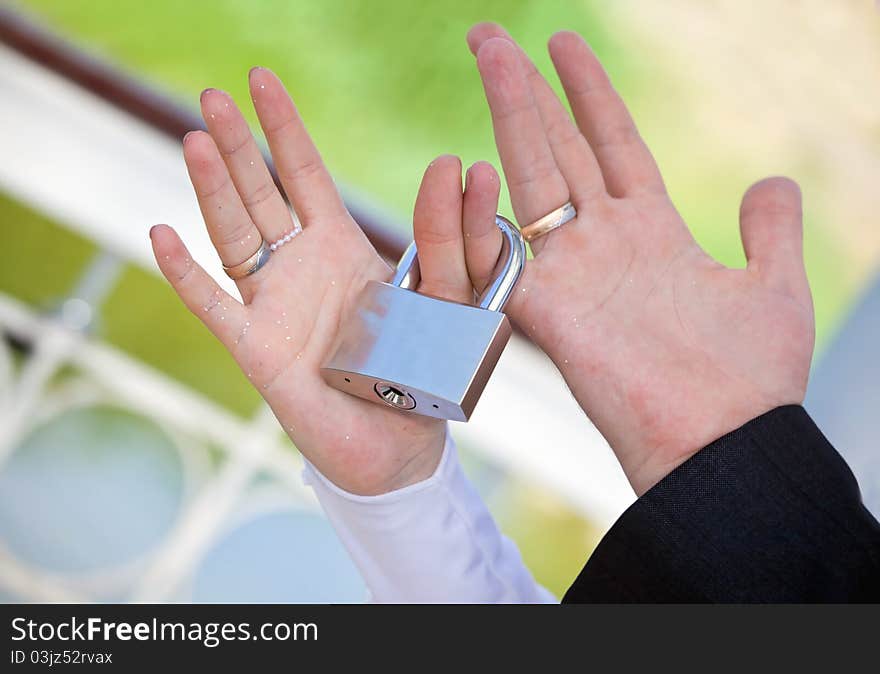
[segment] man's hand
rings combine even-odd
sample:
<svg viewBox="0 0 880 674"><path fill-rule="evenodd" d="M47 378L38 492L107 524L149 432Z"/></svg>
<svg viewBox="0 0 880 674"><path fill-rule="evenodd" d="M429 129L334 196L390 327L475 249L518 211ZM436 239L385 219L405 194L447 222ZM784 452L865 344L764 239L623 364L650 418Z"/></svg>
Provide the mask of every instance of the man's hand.
<svg viewBox="0 0 880 674"><path fill-rule="evenodd" d="M196 314L225 346L267 402L296 445L323 474L344 489L361 494L378 494L425 479L433 472L443 451L445 428L443 421L404 413L347 395L326 385L319 374L342 320L353 312L360 291L369 280L388 280L391 272L348 213L293 104L279 80L270 71L256 67L250 74L250 92L285 190L303 226L303 232L275 251L262 269L238 282L244 304L227 295L191 257L172 228L160 224L151 231L154 253L161 270L187 306ZM264 239L271 243L294 229L294 218L271 177L247 125L229 95L210 88L202 94L201 105L208 132L192 132L184 140L184 156L209 234L224 264L233 266L249 258ZM420 254L422 279L419 291L466 303L474 298L465 263L462 221L494 221L499 186L497 177L489 165L476 165L468 171L468 189L462 194L460 161L454 157L442 157L428 166L416 204L414 227Z"/></svg>
<svg viewBox="0 0 880 674"><path fill-rule="evenodd" d="M476 58L493 118L495 136L517 220L525 226L570 200L577 209L579 217L533 243L534 259L530 261L506 312L552 357L583 409L610 443L637 493L641 494L706 444L776 406L803 402L815 336L811 297L803 263L801 201L798 186L786 178L772 178L757 183L744 194L740 215L741 233L748 264L745 269L729 269L710 258L697 244L666 193L658 168L598 60L579 36L565 32L552 36L548 48L572 109L574 121L525 55L497 24L479 24L469 32L468 43ZM485 282L500 248L500 237L490 229L466 229L468 268L477 288Z"/></svg>

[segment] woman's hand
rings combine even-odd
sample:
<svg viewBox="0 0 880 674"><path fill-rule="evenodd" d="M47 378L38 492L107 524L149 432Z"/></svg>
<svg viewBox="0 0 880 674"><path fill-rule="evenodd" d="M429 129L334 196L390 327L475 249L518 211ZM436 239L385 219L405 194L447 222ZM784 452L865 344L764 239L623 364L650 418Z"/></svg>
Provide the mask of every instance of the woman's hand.
<svg viewBox="0 0 880 674"><path fill-rule="evenodd" d="M581 406L611 444L636 492L641 494L706 444L774 407L803 401L814 341L814 324L811 297L803 262L800 190L790 179L774 178L757 183L744 194L740 215L741 233L748 264L745 269L728 269L710 258L697 244L668 197L658 168L599 62L579 35L562 32L550 38L550 53L572 109L575 122L525 55L497 24L480 24L470 31L467 42L476 56L494 124L495 136L517 220L525 226L570 200L577 207L578 217L533 243L533 256L506 311L554 360ZM501 245L497 234L481 223L482 230L466 230L468 265L476 287L484 283Z"/></svg>
<svg viewBox="0 0 880 674"><path fill-rule="evenodd" d="M184 302L222 342L267 402L298 448L327 477L342 488L360 494L380 494L430 477L443 453L445 422L405 413L358 399L326 386L319 373L342 320L353 312L360 291L369 280L389 280L391 273L347 211L288 94L272 72L256 67L249 76L251 95L284 188L302 224L302 232L271 255L265 267L237 282L244 304L227 295L191 257L173 229L160 224L151 231L154 254L163 273ZM291 212L274 184L248 126L229 95L210 88L201 94L201 108L209 132L191 132L184 140L184 156L209 234L224 264L231 267L251 257L263 239L272 243L296 228ZM462 195L460 162L454 157L440 157L427 169L415 207L414 228L420 254L421 292L461 302L472 302L474 292L465 267L462 221L494 221L499 186L497 177L489 165L475 165L468 173L468 188Z"/></svg>

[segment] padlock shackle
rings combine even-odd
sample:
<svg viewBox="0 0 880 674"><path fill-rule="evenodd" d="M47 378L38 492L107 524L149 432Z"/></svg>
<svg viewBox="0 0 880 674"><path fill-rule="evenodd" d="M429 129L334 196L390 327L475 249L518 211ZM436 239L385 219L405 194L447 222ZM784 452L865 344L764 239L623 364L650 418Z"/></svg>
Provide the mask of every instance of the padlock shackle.
<svg viewBox="0 0 880 674"><path fill-rule="evenodd" d="M502 311L508 300L524 268L526 260L526 245L519 229L503 216L496 214L495 221L502 234L502 248L493 275L493 280L482 293L478 301L478 307L494 311Z"/></svg>
<svg viewBox="0 0 880 674"><path fill-rule="evenodd" d="M480 308L495 311L502 311L512 292L524 267L526 256L525 242L518 228L503 216L496 214L495 222L502 234L502 248L493 276L493 280L480 296L477 304ZM391 284L405 289L416 290L420 280L420 272L416 245L413 241L407 248L397 266Z"/></svg>

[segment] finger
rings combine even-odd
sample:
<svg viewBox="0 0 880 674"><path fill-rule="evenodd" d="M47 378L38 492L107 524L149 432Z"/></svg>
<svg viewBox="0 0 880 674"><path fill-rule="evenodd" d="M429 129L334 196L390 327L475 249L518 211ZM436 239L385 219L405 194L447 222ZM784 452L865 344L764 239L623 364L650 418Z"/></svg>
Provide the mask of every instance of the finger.
<svg viewBox="0 0 880 674"><path fill-rule="evenodd" d="M185 161L209 235L224 265L231 266L244 262L258 250L262 242L262 236L251 220L232 181L228 171L211 136L201 130L187 133L183 141ZM245 298L249 295L254 281L247 278L237 282Z"/></svg>
<svg viewBox="0 0 880 674"><path fill-rule="evenodd" d="M453 156L441 156L429 165L424 175L416 201L413 224L421 277L418 292L453 301L471 303L473 299L473 289L468 276L465 258L462 228L462 204L461 165L459 159Z"/></svg>
<svg viewBox="0 0 880 674"><path fill-rule="evenodd" d="M150 229L150 234L154 255L160 269L183 302L230 351L245 322L245 307L221 289L211 276L191 258L186 248L175 231L167 225L157 225Z"/></svg>
<svg viewBox="0 0 880 674"><path fill-rule="evenodd" d="M638 132L630 114L595 55L580 36L571 32L561 32L554 35L549 42L549 51L580 129L592 148L603 174L607 190L612 196L621 197L642 192L665 194L665 188L657 165Z"/></svg>
<svg viewBox="0 0 880 674"><path fill-rule="evenodd" d="M515 215L521 225L528 225L569 200L569 189L556 163L545 134L541 118L517 50L508 40L493 38L484 42L477 53L477 61L492 116L496 142L507 182Z"/></svg>
<svg viewBox="0 0 880 674"><path fill-rule="evenodd" d="M462 227L467 268L472 287L480 294L489 283L502 248L502 235L495 222L500 190L500 180L494 168L486 162L478 162L469 168L466 175L462 212Z"/></svg>
<svg viewBox="0 0 880 674"><path fill-rule="evenodd" d="M478 24L469 31L467 38L469 48L476 55L483 43L492 38L505 39L516 47L540 115L546 136L557 165L567 184L574 204L581 210L588 207L591 197L605 190L601 171L590 146L553 90L526 54L500 25L487 22Z"/></svg>
<svg viewBox="0 0 880 674"><path fill-rule="evenodd" d="M243 203L253 222L267 241L274 242L296 228L291 212L275 184L252 134L240 111L227 93L214 89L206 89L201 96L200 102L204 119Z"/></svg>
<svg viewBox="0 0 880 674"><path fill-rule="evenodd" d="M323 219L348 220L348 214L335 185L305 127L293 102L280 81L271 71L260 67L251 69L249 77L250 88L256 111L270 148L280 180L302 225L307 227Z"/></svg>
<svg viewBox="0 0 880 674"><path fill-rule="evenodd" d="M803 258L803 239L801 193L797 184L788 178L775 177L762 180L749 188L743 198L740 211L740 223L741 235L749 269L770 285L780 290L798 295L809 292Z"/></svg>

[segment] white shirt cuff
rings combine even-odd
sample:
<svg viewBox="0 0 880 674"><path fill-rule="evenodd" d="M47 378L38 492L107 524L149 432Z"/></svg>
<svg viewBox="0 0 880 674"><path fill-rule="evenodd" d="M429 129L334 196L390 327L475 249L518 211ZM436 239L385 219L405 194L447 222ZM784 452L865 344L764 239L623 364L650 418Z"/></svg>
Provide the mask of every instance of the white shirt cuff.
<svg viewBox="0 0 880 674"><path fill-rule="evenodd" d="M374 601L388 603L546 603L557 601L547 590L537 584L524 564L514 543L501 534L484 503L461 469L454 443L447 430L446 444L435 474L423 481L379 496L360 496L341 490L306 460L303 481L312 487L329 519L362 575Z"/></svg>

